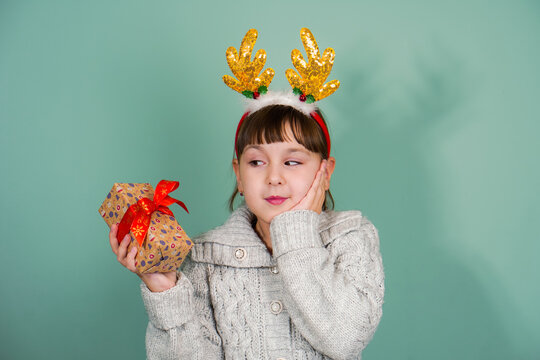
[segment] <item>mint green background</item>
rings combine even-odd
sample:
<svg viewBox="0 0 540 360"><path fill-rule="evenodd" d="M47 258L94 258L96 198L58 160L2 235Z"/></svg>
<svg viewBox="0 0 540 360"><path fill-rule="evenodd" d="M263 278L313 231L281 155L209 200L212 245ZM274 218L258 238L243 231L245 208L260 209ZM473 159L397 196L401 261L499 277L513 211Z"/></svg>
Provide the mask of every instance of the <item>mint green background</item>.
<svg viewBox="0 0 540 360"><path fill-rule="evenodd" d="M118 264L108 245L107 227L96 211L114 182L156 182L162 178L182 181L175 195L187 204L192 214L173 209L182 225L191 236L222 223L227 216L226 202L234 183L230 164L235 126L241 115L240 97L221 83L221 75L230 73L225 62L225 47L238 44L250 26L259 29L258 47L268 52L268 65L277 70L273 89L288 88L283 71L290 66L290 50L301 47L299 30L303 25L312 29L322 49L334 46L337 56L332 76L343 83L336 94L320 103L330 123L337 166L332 186L338 209L359 209L379 227L387 287L383 319L374 339L364 353L364 359L540 359L539 256L540 114L540 4L535 1L463 1L451 2L417 1L201 2L161 1L1 1L0 8L1 231L0 359L143 359L146 317L139 293L139 279Z"/></svg>

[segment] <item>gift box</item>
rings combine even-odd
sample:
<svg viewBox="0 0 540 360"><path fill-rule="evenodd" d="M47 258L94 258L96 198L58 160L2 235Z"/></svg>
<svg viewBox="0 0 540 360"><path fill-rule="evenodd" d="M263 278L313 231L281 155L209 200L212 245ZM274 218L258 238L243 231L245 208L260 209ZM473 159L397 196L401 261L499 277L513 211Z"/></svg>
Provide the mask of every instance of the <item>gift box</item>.
<svg viewBox="0 0 540 360"><path fill-rule="evenodd" d="M168 194L178 188L179 182L162 180L156 187L156 193L149 183L115 183L113 187L100 207L99 212L109 227L115 224L119 224L117 239L120 243L126 234L130 233L132 238L128 247L128 251L134 246L138 247L136 258L136 268L139 273L167 272L177 270L192 247L192 242L185 232L176 220L168 206L177 203L187 211L185 205L180 201L172 198Z"/></svg>

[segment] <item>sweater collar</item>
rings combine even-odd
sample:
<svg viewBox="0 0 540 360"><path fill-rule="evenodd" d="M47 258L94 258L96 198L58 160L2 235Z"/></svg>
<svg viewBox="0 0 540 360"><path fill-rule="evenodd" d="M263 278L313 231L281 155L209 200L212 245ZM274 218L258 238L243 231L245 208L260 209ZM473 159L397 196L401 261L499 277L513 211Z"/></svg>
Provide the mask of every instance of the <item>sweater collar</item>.
<svg viewBox="0 0 540 360"><path fill-rule="evenodd" d="M191 251L191 258L196 261L235 267L263 267L275 266L275 261L265 245L254 230L252 224L256 217L244 206L233 212L229 218L224 224L193 239L194 245Z"/></svg>
<svg viewBox="0 0 540 360"><path fill-rule="evenodd" d="M233 212L224 224L197 237L193 238L194 245L191 251L191 256L194 261L236 267L266 267L275 266L276 262L266 246L253 229L252 223L255 217L245 205ZM359 230L363 220L360 211L347 211L343 212L325 211L320 214L319 223L319 231L323 245L327 246L336 239L354 230Z"/></svg>
<svg viewBox="0 0 540 360"><path fill-rule="evenodd" d="M194 239L194 243L206 243L208 242L217 243L230 246L257 246L266 247L255 231L252 225L255 219L255 215L245 206L243 206L234 211L223 225L209 231Z"/></svg>

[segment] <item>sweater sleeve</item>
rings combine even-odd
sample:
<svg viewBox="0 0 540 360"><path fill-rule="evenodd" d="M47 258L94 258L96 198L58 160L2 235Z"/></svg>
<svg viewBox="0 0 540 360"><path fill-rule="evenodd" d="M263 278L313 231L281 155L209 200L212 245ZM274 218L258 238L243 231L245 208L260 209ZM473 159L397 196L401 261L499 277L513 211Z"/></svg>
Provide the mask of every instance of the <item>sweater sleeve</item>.
<svg viewBox="0 0 540 360"><path fill-rule="evenodd" d="M347 359L358 356L372 338L381 318L384 292L384 277L377 230L369 221L359 215L334 229L335 238L325 247L319 232L319 215L312 211L300 210L282 213L274 218L270 227L274 253L284 285L284 302L293 322L305 339L318 351L333 359Z"/></svg>
<svg viewBox="0 0 540 360"><path fill-rule="evenodd" d="M223 359L221 339L217 332L209 297L208 284L204 265L192 262L188 257L176 285L170 289L163 292L152 292L141 282L141 289L143 301L148 314L149 321L146 336L146 342L147 360L164 359Z"/></svg>

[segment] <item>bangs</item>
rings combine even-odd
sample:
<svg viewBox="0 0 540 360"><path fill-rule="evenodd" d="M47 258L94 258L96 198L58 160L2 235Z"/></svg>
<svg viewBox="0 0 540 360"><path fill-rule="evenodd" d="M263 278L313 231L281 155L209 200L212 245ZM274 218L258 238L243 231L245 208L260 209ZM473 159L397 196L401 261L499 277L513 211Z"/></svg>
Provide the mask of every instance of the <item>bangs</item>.
<svg viewBox="0 0 540 360"><path fill-rule="evenodd" d="M322 158L327 158L327 147L324 135L320 127L315 120L301 112L287 105L272 105L261 109L247 116L242 125L238 135L236 152L240 157L246 146L250 145L269 144L277 142L287 142L295 140L307 149L312 152L320 154ZM290 127L294 139L290 139L290 134L287 133Z"/></svg>

